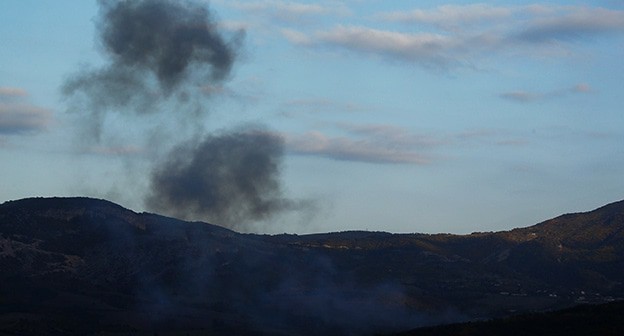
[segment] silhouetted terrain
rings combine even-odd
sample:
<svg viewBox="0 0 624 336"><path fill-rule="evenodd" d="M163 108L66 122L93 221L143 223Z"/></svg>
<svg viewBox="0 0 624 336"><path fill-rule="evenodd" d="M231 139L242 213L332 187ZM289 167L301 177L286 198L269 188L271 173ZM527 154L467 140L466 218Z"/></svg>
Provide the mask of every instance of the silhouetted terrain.
<svg viewBox="0 0 624 336"><path fill-rule="evenodd" d="M473 322L424 328L397 334L394 336L497 336L501 335L510 336L519 335L578 336L596 335L605 336L619 336L624 332L624 302L619 302L596 305L584 305L573 308L552 312L527 314L489 321Z"/></svg>
<svg viewBox="0 0 624 336"><path fill-rule="evenodd" d="M360 335L397 332L424 326L566 308L583 303L602 303L615 301L624 296L624 202L617 202L587 213L564 215L531 227L502 232L459 235L394 234L379 232L349 232L306 235L264 235L242 234L210 224L183 221L146 213L138 214L107 201L84 198L32 198L0 204L0 334L35 335L104 333L110 335L145 333L173 334Z"/></svg>

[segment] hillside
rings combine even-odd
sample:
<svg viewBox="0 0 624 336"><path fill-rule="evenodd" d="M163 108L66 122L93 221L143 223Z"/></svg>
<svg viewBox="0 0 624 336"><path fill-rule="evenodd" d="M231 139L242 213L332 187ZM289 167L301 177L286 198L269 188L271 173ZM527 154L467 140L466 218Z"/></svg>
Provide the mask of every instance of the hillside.
<svg viewBox="0 0 624 336"><path fill-rule="evenodd" d="M84 334L101 331L116 334L150 332L270 335L355 335L398 332L422 326L512 315L518 313L559 309L583 303L604 303L624 298L624 202L617 202L587 213L565 215L530 227L508 231L465 235L392 234L381 232L349 232L306 235L264 235L242 234L207 223L182 221L153 214L133 212L108 201L84 198L34 198L3 203L0 211L0 334L40 335L45 334Z"/></svg>
<svg viewBox="0 0 624 336"><path fill-rule="evenodd" d="M503 335L510 336L519 335L578 336L594 335L607 336L620 336L624 330L624 321L622 317L624 313L624 301L616 302L597 305L583 305L568 309L543 313L524 314L511 317L487 321L470 322L440 326L423 328L400 333L393 336L496 336Z"/></svg>

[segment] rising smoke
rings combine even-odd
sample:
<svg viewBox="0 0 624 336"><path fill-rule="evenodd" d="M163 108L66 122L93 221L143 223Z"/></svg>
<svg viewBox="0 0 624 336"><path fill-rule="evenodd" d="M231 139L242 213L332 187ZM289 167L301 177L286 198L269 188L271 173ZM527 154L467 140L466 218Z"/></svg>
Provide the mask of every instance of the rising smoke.
<svg viewBox="0 0 624 336"><path fill-rule="evenodd" d="M219 135L209 135L200 141L194 140L181 144L172 150L163 163L155 167L151 179L151 192L148 196L147 203L150 208L163 210L183 218L202 218L231 227L239 229L249 220L260 220L265 219L277 211L286 209L293 203L283 198L280 187L279 174L280 163L283 153L282 139L261 129L242 129Z"/></svg>
<svg viewBox="0 0 624 336"><path fill-rule="evenodd" d="M114 109L132 110L139 113L156 113L159 109L153 109L155 103L174 95L183 103L193 93L190 89L204 84L227 79L236 57L236 48L243 35L242 31L229 41L222 36L206 7L189 1L157 0L126 1L116 0L102 0L98 2L101 8L100 21L98 25L101 48L108 61L107 65L98 69L84 69L66 82L63 91L69 95L84 94L90 106L89 112L99 113L103 110Z"/></svg>
<svg viewBox="0 0 624 336"><path fill-rule="evenodd" d="M128 265L136 283L141 312L147 312L153 323L164 322L174 316L187 316L189 303L196 303L232 323L238 318L262 330L286 330L293 334L313 335L320 334L366 334L374 331L407 327L420 322L421 317L405 311L400 286L383 286L363 287L352 281L340 281L346 274L337 270L322 258L305 250L261 248L261 241L242 239L237 242L189 226L169 225L162 231L183 232L184 240L170 240L168 234L158 237L167 248L162 255L156 250L141 250L134 241L137 237L120 230L114 224L113 234L125 238L112 240L125 243L125 249L114 248L102 256L105 265L116 260L139 260ZM198 2L168 0L102 1L99 22L100 42L107 62L102 68L84 69L65 82L64 91L77 109L89 121L83 124L98 142L107 141L99 136L108 126L106 119L111 115L133 116L127 127L141 131L143 123L169 121L204 125L205 106L197 107L198 102L203 103L201 88L227 80L235 60L241 33L228 40L221 34L207 9ZM282 139L262 126L246 126L213 134L201 128L190 135L181 131L167 138L168 146L156 146L154 159L147 178L149 185L144 194L145 206L154 211L188 219L200 219L236 229L253 229L248 224L267 219L286 210L304 211L306 216L315 209L309 201L294 201L283 196L280 169L284 151ZM210 317L203 314L199 320L205 323ZM145 133L148 142L157 136ZM194 229L200 239L194 242ZM233 311L218 311L220 306ZM140 257L130 258L136 252Z"/></svg>
<svg viewBox="0 0 624 336"><path fill-rule="evenodd" d="M206 106L201 88L227 80L237 55L238 47L244 34L240 32L226 39L203 2L168 0L101 0L98 27L100 44L107 62L103 67L94 69L85 68L67 80L63 89L74 109L86 117L83 132L88 133L98 142L104 141L101 136L107 125L106 121L109 115L133 116L135 124L128 123L124 126L140 128L145 123L156 123L156 129L192 124L198 127L188 138L181 130L165 137L160 134L142 134L147 140L167 138L167 146L150 143L156 153L149 181L149 189L145 194L145 204L150 210L189 219L205 220L239 229L243 223L265 219L283 210L297 208L281 195L280 166L283 154L282 140L261 127L231 130L214 136L203 129Z"/></svg>

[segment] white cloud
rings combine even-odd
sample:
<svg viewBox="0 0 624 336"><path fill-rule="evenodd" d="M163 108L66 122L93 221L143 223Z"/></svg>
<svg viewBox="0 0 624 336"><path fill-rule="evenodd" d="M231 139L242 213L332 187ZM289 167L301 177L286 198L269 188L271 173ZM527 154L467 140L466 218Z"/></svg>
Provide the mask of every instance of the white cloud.
<svg viewBox="0 0 624 336"><path fill-rule="evenodd" d="M297 31L298 30L283 28L285 29L281 29L281 33L283 36L285 38L290 42L297 45L306 45L311 44L312 40L309 36L304 33Z"/></svg>
<svg viewBox="0 0 624 336"><path fill-rule="evenodd" d="M261 1L228 1L223 3L229 6L256 15L262 15L285 22L295 22L304 17L323 15L347 15L350 11L343 5L334 2L324 3L303 3L290 1L276 0L265 0Z"/></svg>
<svg viewBox="0 0 624 336"><path fill-rule="evenodd" d="M427 33L404 33L388 31L356 26L337 26L330 30L316 33L313 39L317 44L321 44L344 48L351 51L409 61L417 62L429 65L442 65L454 61L451 53L461 47L462 42L452 37L439 34Z"/></svg>
<svg viewBox="0 0 624 336"><path fill-rule="evenodd" d="M433 25L443 29L451 30L455 30L462 26L484 22L500 21L507 18L512 15L513 10L508 7L502 7L492 6L485 4L471 4L469 5L446 5L440 6L434 9L417 9L410 11L391 12L378 15L380 19L388 21L397 21L407 23L421 23Z"/></svg>
<svg viewBox="0 0 624 336"><path fill-rule="evenodd" d="M428 67L443 67L472 66L483 58L498 54L538 56L549 55L561 55L562 50L571 50L573 46L570 41L581 41L585 38L624 33L624 11L576 6L555 6L539 5L502 7L483 4L461 6L447 5L428 10L418 9L411 11L382 13L377 16L383 22L404 22L409 30L389 30L386 25L382 28L357 25L340 25L311 32L290 30L282 33L285 38L294 44L310 47L323 46L337 48L364 55L374 56L389 60L399 60L413 63Z"/></svg>
<svg viewBox="0 0 624 336"><path fill-rule="evenodd" d="M324 157L336 160L375 163L408 164L428 164L433 160L428 151L433 147L441 144L444 142L429 136L415 134L403 128L390 125L350 125L344 124L339 126L347 134L340 136L330 136L318 131L312 131L300 135L292 134L283 134L288 150L292 153L302 155L310 155Z"/></svg>
<svg viewBox="0 0 624 336"><path fill-rule="evenodd" d="M298 136L285 136L287 146L290 151L296 154L311 155L324 157L337 160L348 161L355 161L373 163L394 163L427 164L431 160L425 155L412 151L386 147L367 140L359 140L346 137L329 137L319 132L314 131Z"/></svg>

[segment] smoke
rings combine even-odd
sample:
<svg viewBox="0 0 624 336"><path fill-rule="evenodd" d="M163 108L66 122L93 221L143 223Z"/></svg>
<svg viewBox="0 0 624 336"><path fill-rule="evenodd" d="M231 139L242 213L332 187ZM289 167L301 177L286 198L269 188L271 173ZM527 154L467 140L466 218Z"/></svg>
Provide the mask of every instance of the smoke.
<svg viewBox="0 0 624 336"><path fill-rule="evenodd" d="M176 107L167 109L169 114L176 113L176 119L184 121L190 118L196 118L199 110L203 110L197 99L201 86L227 79L236 58L236 50L244 35L241 31L229 41L221 35L210 13L204 4L187 1L158 0L125 1L117 0L101 0L98 27L100 45L107 62L103 67L95 69L84 68L65 82L61 91L72 100L73 109L90 114L91 132L99 141L107 112L118 111L140 114L156 114L162 112L161 106L168 100L175 101ZM190 103L195 103L191 109Z"/></svg>
<svg viewBox="0 0 624 336"><path fill-rule="evenodd" d="M97 21L100 45L106 60L104 66L97 68L84 68L64 82L63 91L70 103L70 109L85 118L79 123L82 133L98 143L111 142L116 146L123 141L124 131L145 144L151 155L147 189L144 195L144 203L149 210L192 220L204 220L235 228L245 227L252 221L264 220L284 210L301 210L305 201L298 204L281 196L280 166L283 155L283 144L280 138L261 128L238 128L215 135L209 134L204 127L207 107L205 93L201 89L207 85L215 85L229 78L244 32L238 32L226 40L204 2L165 0L99 0L100 15ZM140 176L144 170L128 163L127 175ZM191 133L186 127L190 125L196 128Z"/></svg>
<svg viewBox="0 0 624 336"><path fill-rule="evenodd" d="M175 147L162 163L156 166L151 176L151 189L146 201L150 208L162 210L183 218L203 218L229 227L240 228L249 220L260 220L265 219L275 212L286 209L291 202L283 198L279 181L280 163L283 153L283 144L280 137L259 129L242 129L223 134L209 135L199 141L189 141Z"/></svg>
<svg viewBox="0 0 624 336"><path fill-rule="evenodd" d="M112 55L115 65L154 72L164 92L168 92L176 87L182 81L188 79L188 70L196 63L210 65L212 79L223 79L230 71L234 58L233 52L217 31L206 8L192 3L183 1L175 2L163 0L147 1L101 2L105 12L105 20L102 29L102 40L108 52Z"/></svg>
<svg viewBox="0 0 624 336"><path fill-rule="evenodd" d="M285 334L300 335L370 335L389 334L437 322L435 317L411 308L406 304L409 300L403 285L390 281L367 284L347 271L336 268L331 257L312 251L308 255L295 257L305 259L305 265L300 261L296 267L286 267L282 269L279 285L258 295L255 302L248 304L249 313L258 329L269 327L281 331Z"/></svg>

